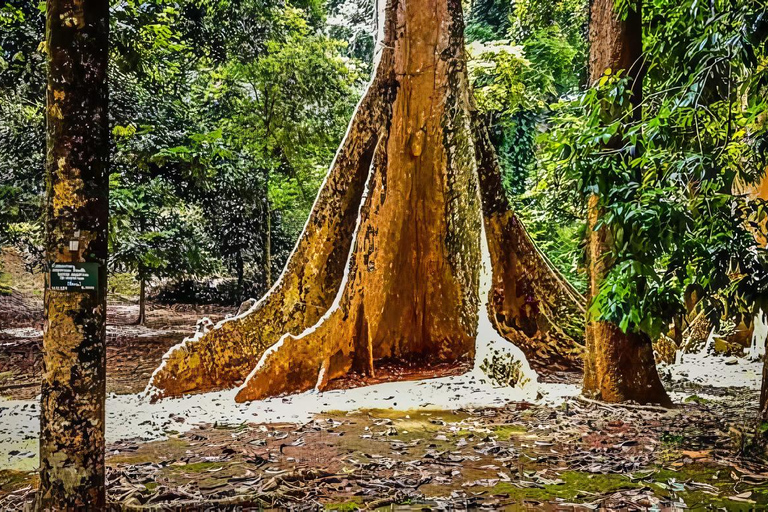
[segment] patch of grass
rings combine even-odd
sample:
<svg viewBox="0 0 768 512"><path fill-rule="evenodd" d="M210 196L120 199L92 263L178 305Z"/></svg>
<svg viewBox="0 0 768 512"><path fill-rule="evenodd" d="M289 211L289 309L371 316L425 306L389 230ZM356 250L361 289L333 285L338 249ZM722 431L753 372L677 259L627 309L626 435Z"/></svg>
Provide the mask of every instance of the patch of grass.
<svg viewBox="0 0 768 512"><path fill-rule="evenodd" d="M9 289L12 287L13 283L13 278L12 274L7 272L3 271L0 270L0 287L5 287Z"/></svg>
<svg viewBox="0 0 768 512"><path fill-rule="evenodd" d="M685 438L683 434L673 434L668 432L664 432L660 437L660 440L663 445L672 446L676 447L682 445Z"/></svg>
<svg viewBox="0 0 768 512"><path fill-rule="evenodd" d="M361 503L356 501L348 501L344 502L334 503L329 503L324 505L324 511L343 512L347 512L359 510L361 509Z"/></svg>
<svg viewBox="0 0 768 512"><path fill-rule="evenodd" d="M506 441L510 440L513 436L527 433L526 428L520 425L497 425L491 427L493 435L499 440Z"/></svg>

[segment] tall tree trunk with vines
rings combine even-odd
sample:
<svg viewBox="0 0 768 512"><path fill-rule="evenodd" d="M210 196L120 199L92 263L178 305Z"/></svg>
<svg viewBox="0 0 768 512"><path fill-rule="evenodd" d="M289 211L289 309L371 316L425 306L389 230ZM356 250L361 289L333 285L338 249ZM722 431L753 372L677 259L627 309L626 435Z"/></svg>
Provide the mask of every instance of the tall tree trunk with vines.
<svg viewBox="0 0 768 512"><path fill-rule="evenodd" d="M623 332L616 324L588 317L586 329L586 355L584 371L584 394L608 402L622 402L631 400L641 403L656 403L668 405L670 401L658 376L650 337L641 332ZM635 117L639 119L642 94L643 66L642 59L642 27L641 4L639 0L633 1L624 20L615 10L615 0L592 0L590 12L589 35L590 46L589 71L591 83L596 84L607 70L625 71L630 79L631 99ZM611 243L611 235L608 227L599 225L602 214L604 197L592 194L588 203L588 238L589 282L588 299L593 300L598 294L600 287L612 264L609 258ZM608 143L619 148L624 145L622 140L615 140Z"/></svg>

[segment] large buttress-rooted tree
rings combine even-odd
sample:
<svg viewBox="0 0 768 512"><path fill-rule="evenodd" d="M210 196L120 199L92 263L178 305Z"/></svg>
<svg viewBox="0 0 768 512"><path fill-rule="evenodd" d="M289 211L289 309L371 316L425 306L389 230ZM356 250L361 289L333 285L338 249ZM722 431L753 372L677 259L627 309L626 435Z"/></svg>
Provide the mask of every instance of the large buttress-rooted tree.
<svg viewBox="0 0 768 512"><path fill-rule="evenodd" d="M584 370L584 394L609 402L620 402L632 400L641 403L658 403L668 405L670 401L659 378L654 358L651 339L644 333L625 333L614 323L588 318L586 330L586 356ZM641 4L639 0L632 3L625 19L621 19L615 8L615 0L592 0L590 12L589 33L590 48L589 63L590 83L596 83L608 69L625 71L631 80L632 100L635 116L639 117L642 94L643 67L642 60L642 31ZM602 211L600 196L594 195L589 198L588 217L588 239L589 281L588 300L595 297L612 263L608 257L611 242L609 229L605 226L598 227ZM624 144L620 139L608 142L619 148Z"/></svg>
<svg viewBox="0 0 768 512"><path fill-rule="evenodd" d="M40 489L38 495L38 508L44 510L103 510L105 506L105 360L106 277L108 202L108 163L109 141L107 101L107 82L108 0L48 0L46 39L48 62L47 103L47 138L46 255L48 263L89 263L98 265L98 284L94 290L52 290L48 278L44 298L46 320L43 344L43 368L41 396L40 465Z"/></svg>
<svg viewBox="0 0 768 512"><path fill-rule="evenodd" d="M285 270L270 292L247 312L173 348L153 376L149 390L155 398L242 385L236 399L241 401L328 386L328 382L351 371L363 376L375 376L382 362L422 367L470 360L474 357L479 315L488 315L494 328L524 351L531 364L572 369L580 366L581 346L577 342L584 312L582 299L540 254L509 206L502 189L496 158L471 96L465 61L461 4L458 0L392 0L387 4L374 76L356 111L300 239ZM479 295L483 227L487 235L488 254L493 272L487 311L478 311L486 298Z"/></svg>

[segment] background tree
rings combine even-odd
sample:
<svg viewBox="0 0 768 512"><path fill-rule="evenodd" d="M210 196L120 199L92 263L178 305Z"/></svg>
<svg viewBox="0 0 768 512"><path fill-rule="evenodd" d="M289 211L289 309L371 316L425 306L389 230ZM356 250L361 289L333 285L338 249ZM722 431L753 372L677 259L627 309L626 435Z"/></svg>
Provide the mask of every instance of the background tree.
<svg viewBox="0 0 768 512"><path fill-rule="evenodd" d="M343 43L324 34L324 8L318 3L297 1L290 4L245 0L237 2L167 1L140 2L131 0L112 4L110 64L112 181L116 198L128 198L139 189L143 200L130 207L147 206L144 217L159 209L184 221L184 232L196 231L200 264L178 265L173 261L156 262L159 267L179 270L154 281L169 285L172 295L185 300L183 280L206 278L227 284L232 276L237 283L233 294L224 289L220 299L232 304L245 296L258 296L266 290L266 240L270 240L270 275L275 276L283 265L306 218L313 197L345 127L346 119L356 100L365 67ZM0 200L7 206L0 215L0 236L4 245L14 245L25 252L31 265L42 263L41 222L43 152L41 138L44 130L42 98L44 79L43 16L33 1L13 0L2 7L2 61L0 65L0 166ZM130 222L113 200L113 241L127 241L109 272L139 268L141 258L135 241L156 236L150 223ZM273 89L272 109L280 114L269 121L248 109L259 108L250 80L262 89ZM271 125L267 144L247 132L265 133L265 124ZM291 111L305 111L294 123Z"/></svg>
<svg viewBox="0 0 768 512"><path fill-rule="evenodd" d="M588 224L589 300L591 301L586 330L586 353L584 383L584 393L609 402L620 402L630 400L646 403L670 404L656 369L650 337L644 333L627 333L611 322L600 318L599 292L605 278L614 263L609 256L612 244L611 233L602 220L605 215L605 205L610 202L610 197L604 194L597 181L589 199ZM616 132L602 141L606 161L627 160L633 156L627 151L623 151L626 145L623 126L614 123L618 116L624 122L631 122L640 118L643 80L641 5L639 1L630 3L624 12L616 12L613 0L593 0L590 11L590 55L589 66L590 82L598 84L612 70L623 70L627 78L627 94L616 103L629 103L630 116L621 116L610 96L604 99L604 107L596 113L602 123L614 125ZM599 168L592 172L597 178L603 170Z"/></svg>
<svg viewBox="0 0 768 512"><path fill-rule="evenodd" d="M14 246L22 251L30 268L39 270L43 261L42 238L42 206L45 187L43 160L45 135L44 114L43 110L45 85L45 54L39 50L44 31L45 19L37 5L32 2L11 2L0 7L0 119L0 140L3 146L0 154L0 244Z"/></svg>
<svg viewBox="0 0 768 512"><path fill-rule="evenodd" d="M576 102L561 102L562 113L547 135L553 160L563 162L563 185L578 194L600 193L605 210L600 225L608 230L610 243L606 245L612 265L595 297L592 313L615 323L623 332L644 332L653 339L667 330L675 315L685 311L687 290L698 289L699 307L716 325L722 317L751 316L765 294L765 250L757 247L749 229L763 214L758 202L748 202L733 193L734 178L752 179L765 169L765 128L759 121L767 106L758 86L765 81L765 37L758 28L762 22L762 11L755 2L713 3L713 11L698 11L694 5L655 1L648 7L645 41L646 89L653 91L644 95L640 118L632 102L631 79L614 68ZM622 141L615 151L604 151L605 143Z"/></svg>
<svg viewBox="0 0 768 512"><path fill-rule="evenodd" d="M198 209L185 207L175 196L171 187L157 178L145 184L137 184L130 187L121 186L120 175L114 173L111 177L110 212L109 267L112 272L130 272L136 275L139 285L139 310L137 324L142 325L146 320L146 292L147 282L157 278L177 279L183 276L203 275L211 271L212 259L207 248L205 234L202 229L202 212Z"/></svg>

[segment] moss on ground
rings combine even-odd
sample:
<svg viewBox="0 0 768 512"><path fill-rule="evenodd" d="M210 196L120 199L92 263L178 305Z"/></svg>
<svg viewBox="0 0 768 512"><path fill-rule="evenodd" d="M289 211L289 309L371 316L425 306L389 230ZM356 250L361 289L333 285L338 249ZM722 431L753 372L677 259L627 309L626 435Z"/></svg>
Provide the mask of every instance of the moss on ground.
<svg viewBox="0 0 768 512"><path fill-rule="evenodd" d="M535 501L542 502L551 501L559 498L568 501L574 501L584 496L594 499L594 494L609 494L624 489L640 488L641 484L632 481L624 475L612 474L597 474L574 471L565 471L559 476L563 483L555 484L546 484L541 487L520 488L509 482L499 482L491 489L491 494L498 495L505 495L517 501Z"/></svg>
<svg viewBox="0 0 768 512"><path fill-rule="evenodd" d="M686 403L707 404L714 402L712 400L704 398L694 394L684 399L685 404Z"/></svg>
<svg viewBox="0 0 768 512"><path fill-rule="evenodd" d="M36 472L30 472L4 469L0 469L0 491L4 493L12 492L27 486L29 485L36 486L37 484L37 476Z"/></svg>
<svg viewBox="0 0 768 512"><path fill-rule="evenodd" d="M683 465L675 469L662 468L643 481L652 488L657 496L668 498L676 497L682 499L689 508L695 509L704 507L722 509L733 511L743 511L759 509L764 510L768 504L768 482L761 485L750 484L736 490L736 481L731 478L731 468L727 467L699 463ZM749 497L754 503L735 500L730 498L747 490L752 493ZM717 489L717 494L703 487L699 488L691 488L691 483L707 484Z"/></svg>
<svg viewBox="0 0 768 512"><path fill-rule="evenodd" d="M336 411L330 411L324 414L323 417L333 417L337 418L342 417L367 416L378 419L386 419L399 420L408 419L416 421L442 421L446 423L455 423L472 418L471 414L459 411L435 410L403 410L381 409L361 409L352 412Z"/></svg>
<svg viewBox="0 0 768 512"><path fill-rule="evenodd" d="M491 427L493 435L499 440L504 441L508 441L515 436L527 433L527 429L520 425L514 425L511 424L507 425L496 425Z"/></svg>
<svg viewBox="0 0 768 512"><path fill-rule="evenodd" d="M361 501L350 500L350 501L341 502L335 503L328 503L324 505L324 510L330 512L349 512L363 509L363 505Z"/></svg>
<svg viewBox="0 0 768 512"><path fill-rule="evenodd" d="M168 467L173 471L176 471L186 473L201 473L209 470L218 469L222 468L227 463L219 462L198 462L182 465L172 465Z"/></svg>
<svg viewBox="0 0 768 512"><path fill-rule="evenodd" d="M13 276L11 273L0 270L0 293L4 293L2 292L6 290L8 295L12 291L13 281ZM2 264L0 261L0 269Z"/></svg>

